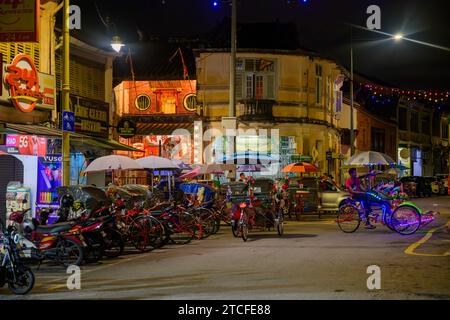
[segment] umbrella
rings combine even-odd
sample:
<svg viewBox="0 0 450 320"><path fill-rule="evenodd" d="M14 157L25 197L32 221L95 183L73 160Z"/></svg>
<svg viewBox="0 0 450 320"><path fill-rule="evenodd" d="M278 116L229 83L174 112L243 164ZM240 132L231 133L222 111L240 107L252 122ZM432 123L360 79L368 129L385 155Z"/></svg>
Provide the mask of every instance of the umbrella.
<svg viewBox="0 0 450 320"><path fill-rule="evenodd" d="M165 158L154 156L149 156L147 157L141 158L137 160L136 160L143 168L150 169L179 169L179 166L171 160Z"/></svg>
<svg viewBox="0 0 450 320"><path fill-rule="evenodd" d="M372 151L366 151L353 156L347 161L347 165L389 165L395 163L395 161L389 156L383 153Z"/></svg>
<svg viewBox="0 0 450 320"><path fill-rule="evenodd" d="M179 176L181 177L178 177L184 179L193 178L197 176L201 174L200 173L201 167L198 167L194 169L193 170Z"/></svg>
<svg viewBox="0 0 450 320"><path fill-rule="evenodd" d="M180 176L180 178L190 178L205 174L223 174L225 170L233 170L235 169L235 165L231 164L226 164L215 163L211 164L207 164L202 166L200 166L189 172Z"/></svg>
<svg viewBox="0 0 450 320"><path fill-rule="evenodd" d="M237 170L237 172L259 172L268 171L266 167L260 164L252 164L248 165L240 165Z"/></svg>
<svg viewBox="0 0 450 320"><path fill-rule="evenodd" d="M91 172L95 172L111 170L133 170L144 169L138 162L131 158L125 156L115 155L108 155L110 156L105 156L97 158L91 163L89 165L84 171L86 173Z"/></svg>
<svg viewBox="0 0 450 320"><path fill-rule="evenodd" d="M193 170L193 168L189 165L183 162L182 160L172 159L172 162L176 164L181 170Z"/></svg>
<svg viewBox="0 0 450 320"><path fill-rule="evenodd" d="M301 165L297 165L297 163L292 163L284 167L281 171L281 172L286 173L302 172L306 172L305 167Z"/></svg>
<svg viewBox="0 0 450 320"><path fill-rule="evenodd" d="M386 174L396 175L400 174L402 170L400 168L392 167L394 168L390 168L384 171L382 172Z"/></svg>
<svg viewBox="0 0 450 320"><path fill-rule="evenodd" d="M309 163L305 162L299 162L295 163L292 163L288 165L281 170L281 172L285 173L294 172L316 172L318 171L317 167Z"/></svg>

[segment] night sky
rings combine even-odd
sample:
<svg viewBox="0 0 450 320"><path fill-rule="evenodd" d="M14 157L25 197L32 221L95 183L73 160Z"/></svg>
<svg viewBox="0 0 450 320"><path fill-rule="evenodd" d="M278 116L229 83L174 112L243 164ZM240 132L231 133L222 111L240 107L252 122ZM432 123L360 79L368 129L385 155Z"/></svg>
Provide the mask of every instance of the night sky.
<svg viewBox="0 0 450 320"><path fill-rule="evenodd" d="M392 33L400 32L410 38L450 48L450 25L448 1L424 0L391 0L387 1L365 0L307 0L306 4L298 0L239 0L238 5L238 22L243 23L280 21L295 23L298 29L300 45L335 59L344 66L349 67L350 30L347 22L365 27L367 18L366 9L371 3L381 6L381 31ZM116 33L127 43L139 42L138 28L145 35L144 39L178 37L195 37L209 32L226 18L230 16L230 6L224 3L215 8L210 0L82 0L72 0L71 3L79 5L82 12L82 31L78 32L83 38L106 48L110 40L109 34ZM450 52L406 41L395 42L385 36L367 31L354 29L354 63L355 71L405 89L435 89L446 90L450 89ZM104 26L97 12L95 2L103 19L109 16L114 24L109 30Z"/></svg>

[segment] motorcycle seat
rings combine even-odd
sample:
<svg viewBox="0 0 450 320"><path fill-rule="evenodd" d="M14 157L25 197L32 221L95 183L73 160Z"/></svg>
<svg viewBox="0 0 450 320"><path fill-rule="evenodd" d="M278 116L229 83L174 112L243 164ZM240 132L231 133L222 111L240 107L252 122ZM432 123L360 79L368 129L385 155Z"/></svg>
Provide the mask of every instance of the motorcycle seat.
<svg viewBox="0 0 450 320"><path fill-rule="evenodd" d="M76 223L70 222L61 222L63 223L59 223L48 225L37 226L36 231L42 233L57 233L67 231L71 229L75 224Z"/></svg>

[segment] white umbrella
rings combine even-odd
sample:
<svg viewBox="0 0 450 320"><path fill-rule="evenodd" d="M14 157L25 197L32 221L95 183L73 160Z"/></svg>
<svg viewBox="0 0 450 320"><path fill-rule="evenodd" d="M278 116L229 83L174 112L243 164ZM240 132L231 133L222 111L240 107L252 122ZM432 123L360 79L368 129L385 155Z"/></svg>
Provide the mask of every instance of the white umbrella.
<svg viewBox="0 0 450 320"><path fill-rule="evenodd" d="M366 151L353 156L348 160L346 164L349 165L389 165L395 163L395 161L389 156L383 153L372 151Z"/></svg>
<svg viewBox="0 0 450 320"><path fill-rule="evenodd" d="M147 157L141 158L136 160L143 168L152 169L179 169L179 166L175 163L169 159L161 157L153 156L149 156Z"/></svg>
<svg viewBox="0 0 450 320"><path fill-rule="evenodd" d="M104 156L96 159L92 162L89 165L84 171L85 173L92 172L97 172L111 170L136 170L144 168L133 159L125 156L117 155L110 155L108 156Z"/></svg>
<svg viewBox="0 0 450 320"><path fill-rule="evenodd" d="M147 169L151 169L151 187L153 191L153 170L158 169L169 169L178 170L180 169L178 165L169 159L161 157L155 156L146 156L148 157L141 158L137 160L136 160L142 167ZM168 185L171 196L171 180L169 172L168 174Z"/></svg>

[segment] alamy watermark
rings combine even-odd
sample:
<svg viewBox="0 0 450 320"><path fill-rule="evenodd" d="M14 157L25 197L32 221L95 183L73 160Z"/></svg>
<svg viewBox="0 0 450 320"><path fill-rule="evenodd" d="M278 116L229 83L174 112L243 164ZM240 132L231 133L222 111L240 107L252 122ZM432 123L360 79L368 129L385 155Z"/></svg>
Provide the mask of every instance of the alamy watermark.
<svg viewBox="0 0 450 320"><path fill-rule="evenodd" d="M70 275L69 276L66 282L66 285L69 290L80 290L81 288L81 270L79 266L73 265L71 265L67 268L66 273Z"/></svg>
<svg viewBox="0 0 450 320"><path fill-rule="evenodd" d="M370 265L369 267L368 265L366 272L371 275L367 278L367 280L366 285L369 290L380 290L381 288L381 270L379 266L375 265Z"/></svg>
<svg viewBox="0 0 450 320"><path fill-rule="evenodd" d="M380 30L381 28L381 8L377 5L371 5L367 7L366 13L371 15L367 18L366 22L366 25L369 30Z"/></svg>

